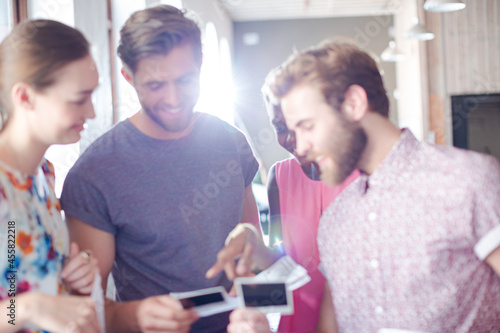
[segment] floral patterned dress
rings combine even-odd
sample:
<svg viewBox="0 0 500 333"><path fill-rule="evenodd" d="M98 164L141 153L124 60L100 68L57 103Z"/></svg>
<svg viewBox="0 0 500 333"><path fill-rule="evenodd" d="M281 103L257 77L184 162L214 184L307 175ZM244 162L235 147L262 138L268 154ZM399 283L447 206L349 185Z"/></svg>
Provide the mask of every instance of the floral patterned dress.
<svg viewBox="0 0 500 333"><path fill-rule="evenodd" d="M69 239L67 229L62 219L60 205L54 191L54 167L44 158L35 176L28 176L0 162L0 301L27 291L37 291L45 294L56 295L63 293L63 288L60 276L65 256L69 251ZM27 328L23 332L39 332L33 327ZM2 320L11 320L12 316L5 317L2 310Z"/></svg>

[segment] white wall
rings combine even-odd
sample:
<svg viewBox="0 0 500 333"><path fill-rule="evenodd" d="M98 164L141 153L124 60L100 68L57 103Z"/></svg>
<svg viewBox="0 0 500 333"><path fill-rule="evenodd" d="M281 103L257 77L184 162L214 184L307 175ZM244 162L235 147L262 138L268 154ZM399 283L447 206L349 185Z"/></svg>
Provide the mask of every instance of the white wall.
<svg viewBox="0 0 500 333"><path fill-rule="evenodd" d="M135 91L131 85L124 79L121 73L122 64L116 52L120 38L120 29L133 12L146 8L146 0L135 0L131 1L115 0L111 0L112 13L113 41L114 39L113 54L116 60L115 67L116 78L115 78L117 95L116 97L115 106L117 110L119 121L128 118L141 108Z"/></svg>
<svg viewBox="0 0 500 333"><path fill-rule="evenodd" d="M3 39L9 32L12 27L12 16L11 11L12 11L9 0L0 0L0 43Z"/></svg>
<svg viewBox="0 0 500 333"><path fill-rule="evenodd" d="M400 3L394 15L394 23L396 35L396 43L399 50L405 54L405 60L396 63L396 81L399 95L398 102L398 118L399 126L409 128L418 139L426 141L430 138L429 133L429 115L428 103L423 103L428 100L428 90L426 84L427 76L425 72L427 67L426 60L426 41L420 41L413 39L404 39L403 34L415 24L414 20L421 9L417 5L417 1L406 1Z"/></svg>
<svg viewBox="0 0 500 333"><path fill-rule="evenodd" d="M31 1L27 1L28 9L28 17L31 19L50 19L59 21L66 24L70 26L74 26L74 0L33 0Z"/></svg>
<svg viewBox="0 0 500 333"><path fill-rule="evenodd" d="M224 10L220 6L217 1L213 0L183 0L184 8L192 11L197 14L201 24L203 27L209 22L213 22L217 31L219 39L225 37L229 42L231 50L233 50L233 44L232 46L233 36L233 30L232 21Z"/></svg>

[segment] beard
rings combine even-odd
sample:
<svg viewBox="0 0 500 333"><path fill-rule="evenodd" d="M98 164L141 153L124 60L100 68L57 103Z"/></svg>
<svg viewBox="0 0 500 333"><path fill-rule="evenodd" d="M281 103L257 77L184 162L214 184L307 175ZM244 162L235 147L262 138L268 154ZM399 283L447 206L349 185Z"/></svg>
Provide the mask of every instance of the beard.
<svg viewBox="0 0 500 333"><path fill-rule="evenodd" d="M330 153L330 159L333 165L326 165L321 171L321 179L327 184L331 186L336 186L341 184L357 167L359 161L367 145L367 135L361 126L357 123L348 121L341 115L339 119L341 119L341 128L337 134L335 134L335 138L329 142L327 148Z"/></svg>

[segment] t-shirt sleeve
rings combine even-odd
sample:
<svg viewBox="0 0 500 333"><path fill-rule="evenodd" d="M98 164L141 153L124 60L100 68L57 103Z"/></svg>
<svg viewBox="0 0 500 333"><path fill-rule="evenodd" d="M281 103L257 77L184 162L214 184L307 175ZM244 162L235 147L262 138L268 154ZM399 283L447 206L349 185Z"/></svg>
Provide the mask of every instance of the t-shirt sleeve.
<svg viewBox="0 0 500 333"><path fill-rule="evenodd" d="M243 175L245 180L245 187L249 186L252 182L257 172L259 165L245 136L243 133L239 132L238 137L239 143L238 141L239 152Z"/></svg>
<svg viewBox="0 0 500 333"><path fill-rule="evenodd" d="M101 230L114 234L116 233L116 226L112 224L108 209L105 195L98 185L96 175L89 177L85 177L82 175L93 175L92 171L86 171L81 165L73 167L68 174L64 183L60 201L62 208L67 216L73 217Z"/></svg>
<svg viewBox="0 0 500 333"><path fill-rule="evenodd" d="M478 240L474 248L475 253L480 260L484 260L487 256L500 246L500 162L489 156L486 160L487 163L479 168L472 168L479 176L475 185L473 214L474 232Z"/></svg>

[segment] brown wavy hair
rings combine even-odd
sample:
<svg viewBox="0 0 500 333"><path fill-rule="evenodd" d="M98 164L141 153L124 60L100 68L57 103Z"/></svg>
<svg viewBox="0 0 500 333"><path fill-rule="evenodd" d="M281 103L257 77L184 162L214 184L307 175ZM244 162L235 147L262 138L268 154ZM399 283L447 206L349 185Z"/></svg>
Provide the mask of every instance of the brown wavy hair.
<svg viewBox="0 0 500 333"><path fill-rule="evenodd" d="M341 41L326 41L317 46L292 55L280 66L270 72L262 89L266 103L269 107L281 112L281 99L296 85L302 83L309 83L320 89L329 105L336 110L340 110L343 102L345 93L351 85L359 85L364 89L367 95L370 110L387 117L389 112L389 102L380 72L376 63L370 55L358 47L354 43L343 40Z"/></svg>
<svg viewBox="0 0 500 333"><path fill-rule="evenodd" d="M192 45L195 58L201 67L202 55L201 32L196 22L186 16L186 12L169 5L159 5L154 7L149 8L135 12L125 23L120 32L121 39L118 49L118 55L126 66L134 73L135 73L139 60L146 57L159 54L164 55L168 54L174 47L189 43Z"/></svg>

